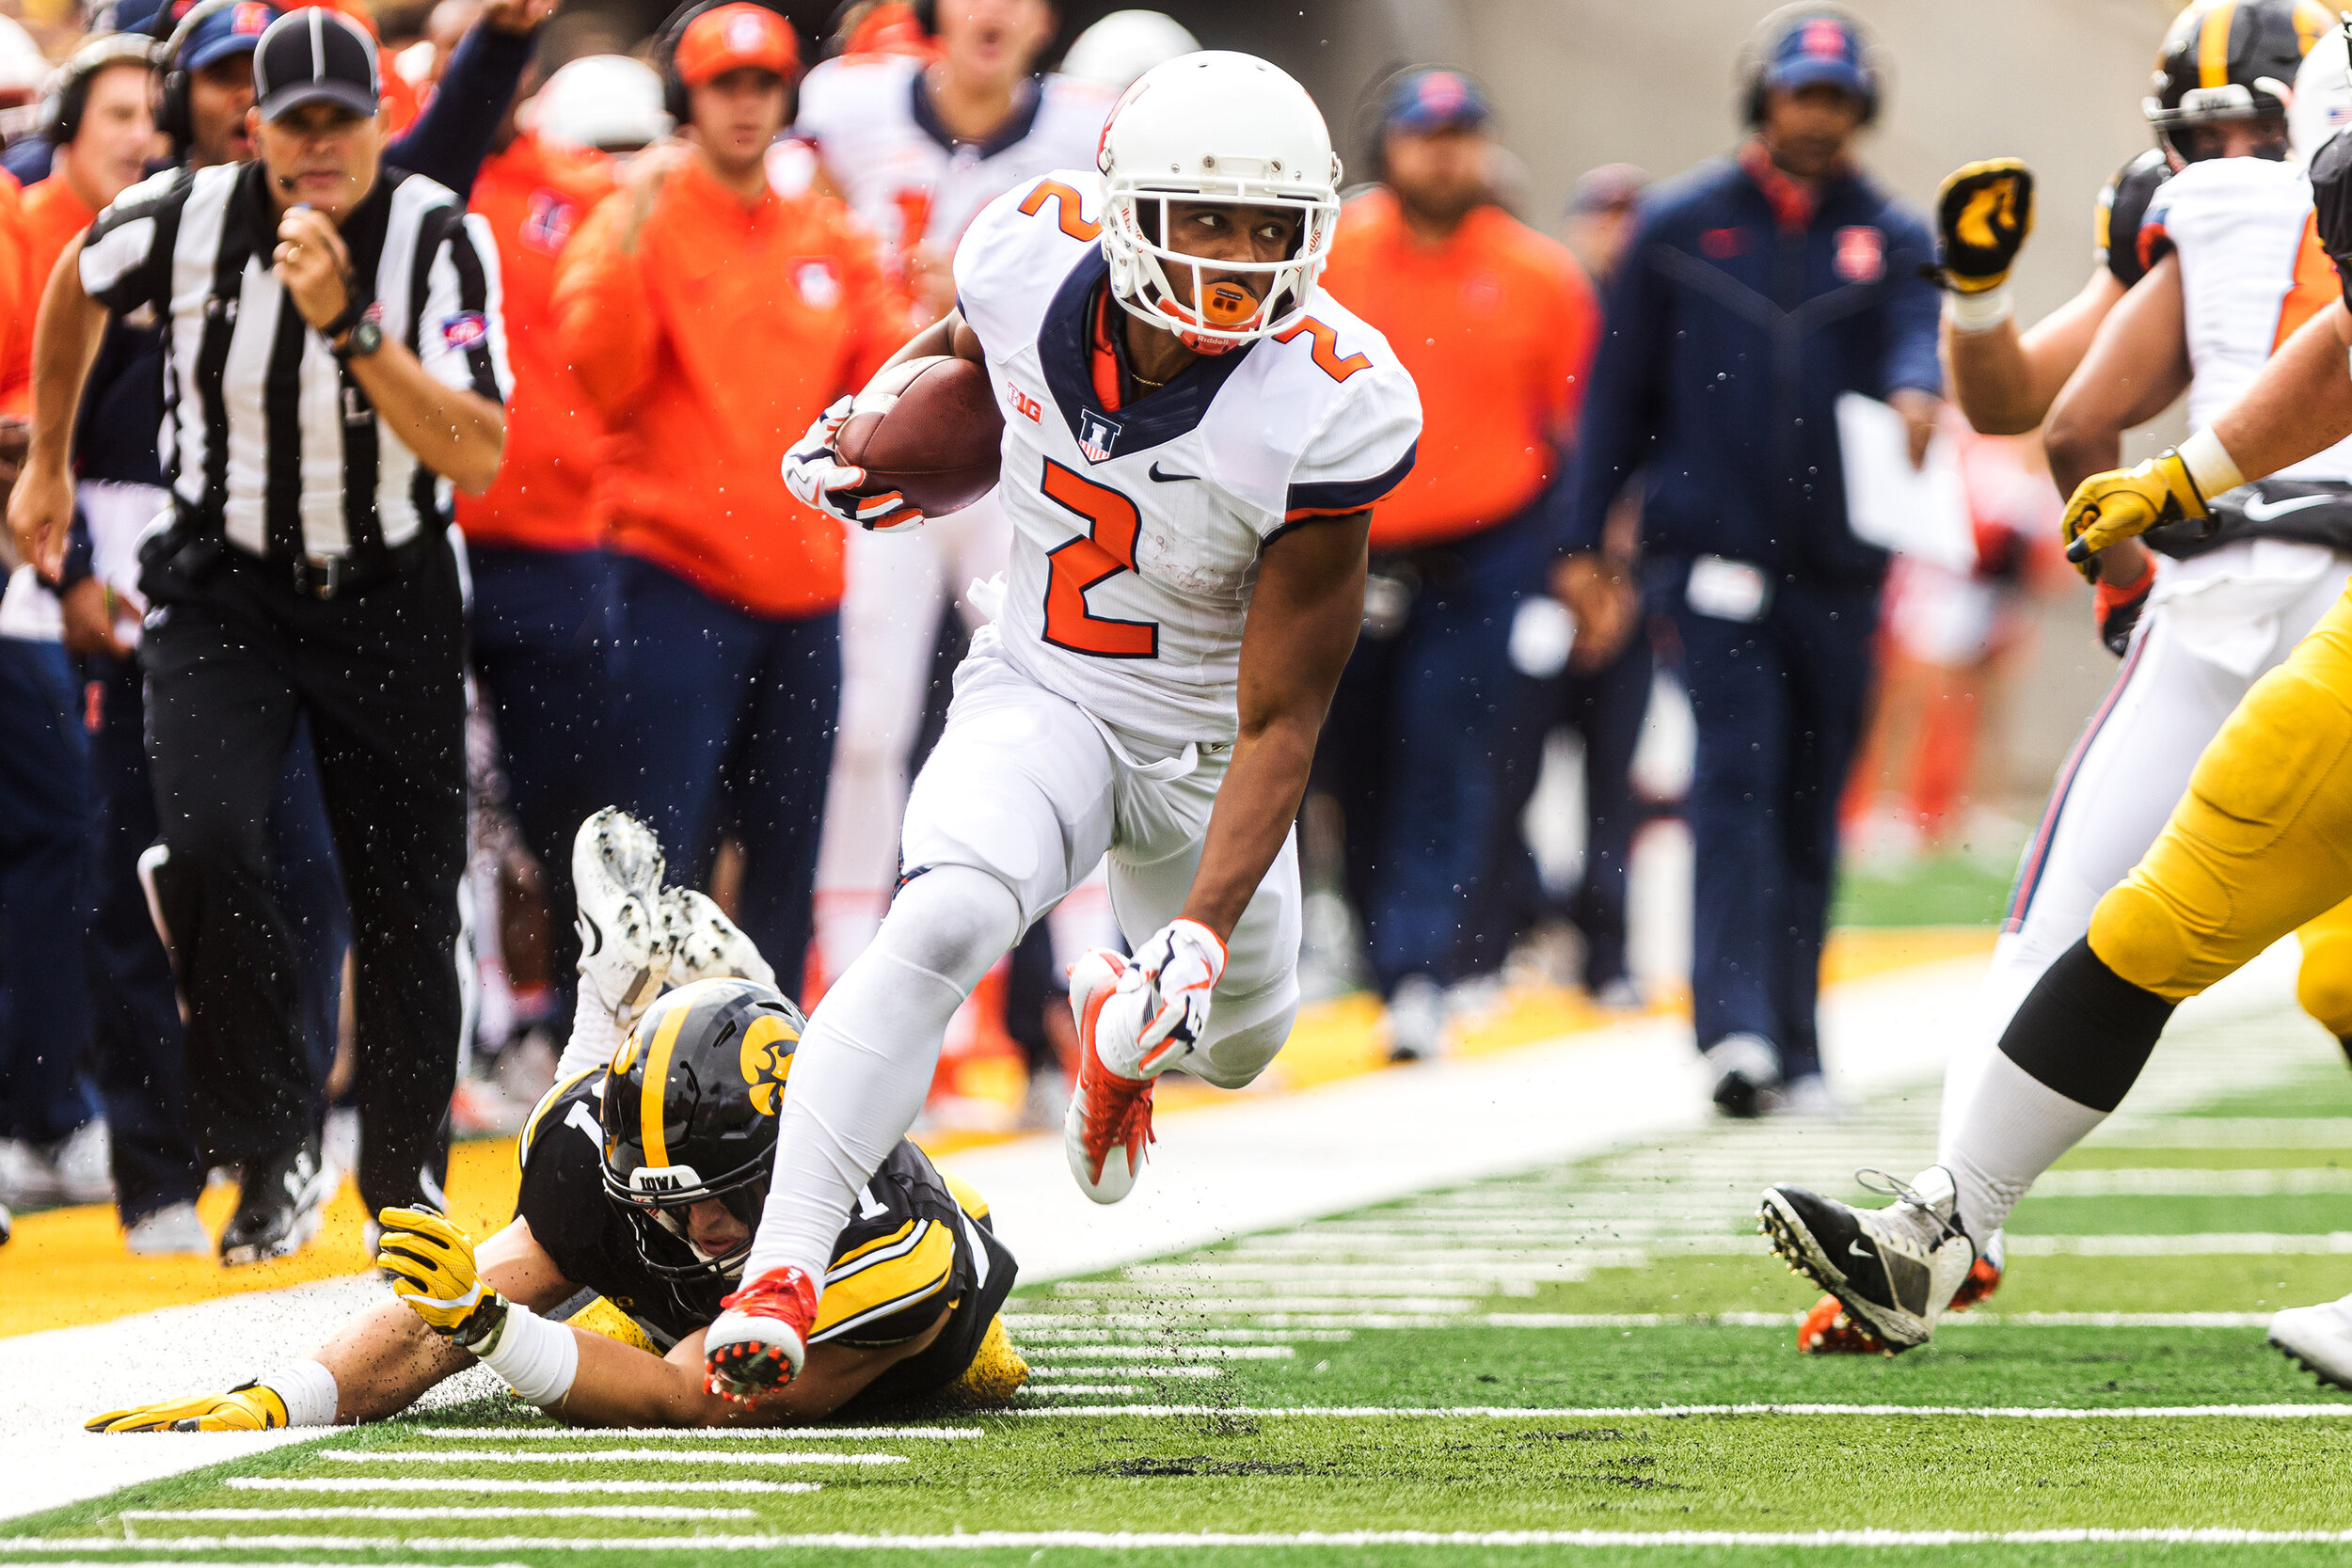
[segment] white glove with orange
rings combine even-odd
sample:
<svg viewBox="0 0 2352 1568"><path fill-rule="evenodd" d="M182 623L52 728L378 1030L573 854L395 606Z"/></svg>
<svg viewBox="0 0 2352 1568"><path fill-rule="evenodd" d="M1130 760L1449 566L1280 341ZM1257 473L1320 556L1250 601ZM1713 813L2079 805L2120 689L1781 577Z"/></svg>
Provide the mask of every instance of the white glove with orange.
<svg viewBox="0 0 2352 1568"><path fill-rule="evenodd" d="M866 468L843 463L834 448L841 428L855 410L855 399L843 395L816 420L783 460L782 477L791 494L802 502L834 518L870 531L884 532L920 525L926 519L896 489L868 497L854 493L868 481Z"/></svg>
<svg viewBox="0 0 2352 1568"><path fill-rule="evenodd" d="M1204 1037L1214 990L1222 977L1228 956L1226 945L1204 924L1179 917L1137 948L1097 1022L1097 1051L1110 1070L1134 1079L1151 1078L1177 1064Z"/></svg>

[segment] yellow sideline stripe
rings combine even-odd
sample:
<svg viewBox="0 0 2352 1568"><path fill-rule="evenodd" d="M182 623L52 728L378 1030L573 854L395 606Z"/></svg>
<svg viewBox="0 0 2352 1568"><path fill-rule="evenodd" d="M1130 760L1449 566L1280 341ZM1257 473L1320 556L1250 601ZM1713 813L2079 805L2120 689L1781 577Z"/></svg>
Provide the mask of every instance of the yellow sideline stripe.
<svg viewBox="0 0 2352 1568"><path fill-rule="evenodd" d="M86 1324L157 1308L352 1275L373 1266L362 1243L364 1215L355 1186L348 1182L329 1205L320 1237L294 1258L226 1271L207 1257L137 1258L125 1252L115 1212L105 1205L56 1210L18 1217L14 1239L0 1250L0 1338ZM462 1142L453 1147L447 1189L453 1219L478 1242L503 1227L512 1216L517 1184L513 1138ZM200 1196L198 1209L214 1236L226 1225L234 1204L234 1188L216 1185Z"/></svg>
<svg viewBox="0 0 2352 1568"><path fill-rule="evenodd" d="M362 1212L349 1185L331 1204L321 1238L294 1258L228 1272L204 1258L138 1259L124 1253L113 1211L104 1207L68 1209L18 1216L14 1242L0 1249L0 1337L89 1323L154 1308L350 1275L372 1266L361 1246ZM1381 1069L1386 1060L1377 1000L1359 995L1307 1006L1271 1074L1280 1088L1294 1089ZM1997 933L1989 927L1844 928L1832 932L1824 962L1824 984L1868 977L1920 964L1991 951ZM1462 1054L1493 1053L1618 1022L1575 991L1544 988L1510 993L1497 1009L1466 1028ZM518 1178L513 1138L460 1143L453 1150L449 1192L454 1219L479 1242L511 1218ZM1166 1110L1216 1103L1231 1098L1222 1091L1189 1083L1162 1085L1154 1099ZM948 1132L916 1140L932 1155L1005 1141L1006 1134ZM234 1204L232 1189L210 1189L198 1207L215 1235ZM1652 1014L1688 1013L1687 996L1656 1001Z"/></svg>

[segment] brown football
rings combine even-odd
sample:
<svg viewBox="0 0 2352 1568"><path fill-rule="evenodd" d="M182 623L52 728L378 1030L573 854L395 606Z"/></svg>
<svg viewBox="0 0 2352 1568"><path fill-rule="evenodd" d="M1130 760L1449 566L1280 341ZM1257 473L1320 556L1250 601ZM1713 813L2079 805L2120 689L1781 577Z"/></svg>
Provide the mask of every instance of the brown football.
<svg viewBox="0 0 2352 1568"><path fill-rule="evenodd" d="M972 504L998 483L1003 420L984 366L952 356L914 358L883 371L858 395L850 416L839 431L834 447L841 461L868 470L863 493L877 494L895 489L926 516L942 516Z"/></svg>

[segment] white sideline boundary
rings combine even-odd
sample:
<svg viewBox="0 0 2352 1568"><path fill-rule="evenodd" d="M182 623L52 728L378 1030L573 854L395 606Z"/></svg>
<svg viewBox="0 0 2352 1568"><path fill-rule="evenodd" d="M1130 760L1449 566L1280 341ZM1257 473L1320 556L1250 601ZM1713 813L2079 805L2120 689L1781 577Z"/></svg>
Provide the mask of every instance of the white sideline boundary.
<svg viewBox="0 0 2352 1568"><path fill-rule="evenodd" d="M1331 1419L1479 1418L1523 1420L1730 1418L1753 1416L1856 1418L1948 1418L2044 1420L2160 1419L2223 1418L2256 1419L2352 1418L2352 1401L2340 1403L2085 1407L1997 1406L1810 1403L1771 1403L1583 1407L1438 1406L1235 1406L1202 1404L1071 1405L1016 1409L1008 1413L1020 1418L1185 1417L1285 1418L1301 1417Z"/></svg>
<svg viewBox="0 0 2352 1568"><path fill-rule="evenodd" d="M966 1152L942 1162L989 1195L997 1226L1031 1283L1068 1278L1450 1185L1691 1132L1709 1123L1704 1074L1683 1021L1645 1017L1527 1048L1385 1071L1290 1093L1248 1093L1162 1117L1152 1169L1135 1196L1112 1210L1088 1203L1071 1181L1051 1134ZM0 1473L9 1476L0 1520L328 1434L303 1431L230 1434L161 1433L101 1437L78 1430L89 1414L198 1388L230 1386L308 1351L357 1308L385 1299L387 1289L372 1275L215 1300L80 1327L0 1338ZM1973 1023L1975 987L1987 960L1976 956L1917 966L1828 989L1821 1004L1826 1059L1834 1086L1851 1098L1934 1082L1956 1037ZM2296 953L2290 942L2184 1008L2184 1014L2233 1014L2291 1006ZM1475 1129L1475 1135L1429 1137L1431 1128ZM485 1372L468 1394L497 1387Z"/></svg>
<svg viewBox="0 0 2352 1568"><path fill-rule="evenodd" d="M1459 1531L1382 1530L1279 1533L1020 1531L979 1531L935 1535L834 1534L692 1534L684 1536L413 1538L387 1542L350 1536L218 1536L160 1537L130 1542L110 1538L58 1539L37 1543L0 1539L0 1551L145 1552L307 1550L560 1551L777 1551L802 1549L940 1551L1065 1548L1120 1551L1151 1548L1264 1548L1400 1545L1484 1548L1538 1547L1641 1548L1739 1547L1879 1548L1989 1544L2178 1544L2247 1545L2352 1544L2352 1530L2271 1530L2203 1527L1990 1531L1868 1529L1802 1532L1705 1531ZM45 1568L65 1567L40 1559Z"/></svg>

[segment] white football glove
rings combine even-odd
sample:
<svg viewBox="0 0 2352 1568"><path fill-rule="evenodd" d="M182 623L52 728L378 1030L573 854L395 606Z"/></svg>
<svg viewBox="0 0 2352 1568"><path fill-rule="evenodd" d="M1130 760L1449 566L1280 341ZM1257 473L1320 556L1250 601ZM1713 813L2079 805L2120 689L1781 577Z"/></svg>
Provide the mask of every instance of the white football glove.
<svg viewBox="0 0 2352 1568"><path fill-rule="evenodd" d="M1211 930L1197 921L1179 918L1137 948L1097 1022L1097 1049L1107 1068L1129 1078L1150 1078L1180 1063L1204 1035L1214 990L1227 964L1227 948Z"/></svg>
<svg viewBox="0 0 2352 1568"><path fill-rule="evenodd" d="M854 399L844 395L828 407L784 459L781 474L789 491L802 502L836 519L873 531L890 531L920 525L926 519L896 490L866 498L850 493L867 481L865 468L841 463L833 447L840 429L854 410Z"/></svg>

